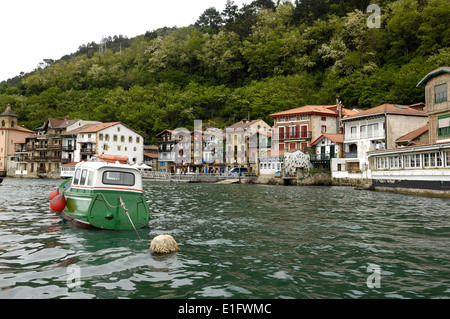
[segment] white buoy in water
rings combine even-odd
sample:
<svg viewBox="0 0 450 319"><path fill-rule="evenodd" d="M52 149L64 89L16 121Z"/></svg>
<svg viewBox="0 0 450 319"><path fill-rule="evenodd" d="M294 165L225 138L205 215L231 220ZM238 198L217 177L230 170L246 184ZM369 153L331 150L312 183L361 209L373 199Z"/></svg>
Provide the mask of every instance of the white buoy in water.
<svg viewBox="0 0 450 319"><path fill-rule="evenodd" d="M179 249L177 243L173 237L169 235L160 235L155 237L152 241L150 245L150 249L155 253L160 254L165 254L178 251Z"/></svg>

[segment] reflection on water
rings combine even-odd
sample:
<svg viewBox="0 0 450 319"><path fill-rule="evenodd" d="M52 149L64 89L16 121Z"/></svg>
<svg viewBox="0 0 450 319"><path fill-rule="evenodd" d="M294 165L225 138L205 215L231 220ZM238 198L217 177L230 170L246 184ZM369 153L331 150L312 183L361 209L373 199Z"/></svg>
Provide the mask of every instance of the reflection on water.
<svg viewBox="0 0 450 319"><path fill-rule="evenodd" d="M61 181L43 180L5 179L0 188L0 298L270 298L450 298L450 200L425 198L386 193L360 191L343 187L288 187L257 185L233 185L145 183L144 187L152 218L148 228L139 230L141 241L133 231L105 231L78 228L49 210L48 195ZM165 256L153 255L149 249L151 239L160 234L170 234L178 241L180 252ZM381 287L370 289L367 285L369 263L381 267ZM80 267L80 287L70 285L71 266Z"/></svg>

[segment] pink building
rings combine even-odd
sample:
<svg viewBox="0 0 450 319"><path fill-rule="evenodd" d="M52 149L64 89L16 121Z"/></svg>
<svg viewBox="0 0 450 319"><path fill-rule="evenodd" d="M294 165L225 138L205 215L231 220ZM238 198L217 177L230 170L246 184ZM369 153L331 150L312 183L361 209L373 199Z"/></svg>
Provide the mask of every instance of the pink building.
<svg viewBox="0 0 450 319"><path fill-rule="evenodd" d="M10 104L8 104L5 111L0 114L0 179L4 178L12 169L11 175L13 175L15 170L15 164L14 160L15 148L14 144L19 142L23 140L28 136L34 132L17 125L18 116L12 112Z"/></svg>

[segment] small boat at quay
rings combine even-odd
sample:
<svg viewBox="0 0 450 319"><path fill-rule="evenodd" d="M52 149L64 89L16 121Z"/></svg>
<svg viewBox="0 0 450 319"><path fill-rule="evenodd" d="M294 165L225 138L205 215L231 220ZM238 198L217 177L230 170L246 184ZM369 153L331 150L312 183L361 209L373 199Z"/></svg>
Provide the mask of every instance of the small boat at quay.
<svg viewBox="0 0 450 319"><path fill-rule="evenodd" d="M85 226L91 226L102 229L117 230L127 230L147 227L150 220L150 215L142 189L142 176L138 169L128 164L122 164L127 162L127 157L121 158L114 156L98 156L90 161L78 163L75 168L74 176L61 184L58 189L50 193L51 209L56 212L60 212L64 218Z"/></svg>

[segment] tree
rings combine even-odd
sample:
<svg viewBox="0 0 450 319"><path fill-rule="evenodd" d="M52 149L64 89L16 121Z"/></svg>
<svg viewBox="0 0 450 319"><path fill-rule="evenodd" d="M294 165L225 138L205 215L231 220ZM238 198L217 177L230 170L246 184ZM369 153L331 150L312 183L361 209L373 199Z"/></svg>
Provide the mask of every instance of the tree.
<svg viewBox="0 0 450 319"><path fill-rule="evenodd" d="M211 8L206 9L200 16L195 24L195 26L199 27L205 31L205 32L212 33L214 34L218 32L220 28L223 24L223 20L220 13L213 7L209 7Z"/></svg>

